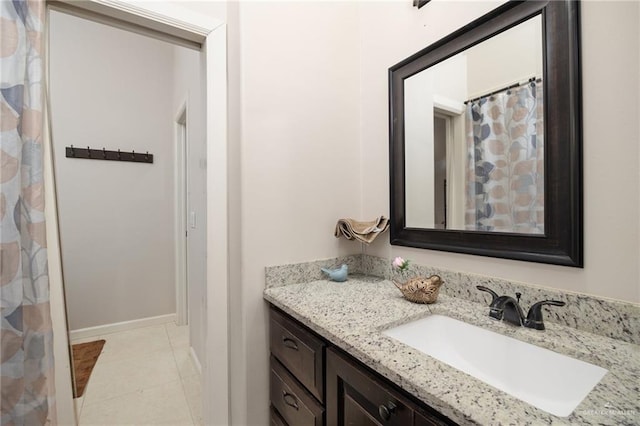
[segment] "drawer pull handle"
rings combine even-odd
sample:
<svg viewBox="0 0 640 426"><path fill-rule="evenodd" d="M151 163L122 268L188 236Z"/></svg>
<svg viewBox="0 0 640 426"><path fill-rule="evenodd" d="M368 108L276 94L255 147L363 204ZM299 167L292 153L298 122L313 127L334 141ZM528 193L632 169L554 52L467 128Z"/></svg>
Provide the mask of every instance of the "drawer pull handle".
<svg viewBox="0 0 640 426"><path fill-rule="evenodd" d="M394 414L397 407L393 402L389 401L386 405L386 407L384 404L380 405L378 409L379 415L382 420L386 421L390 420L391 416Z"/></svg>
<svg viewBox="0 0 640 426"><path fill-rule="evenodd" d="M285 403L286 404L292 407L297 410L299 410L299 407L297 403L297 398L293 395L283 390L283 399Z"/></svg>
<svg viewBox="0 0 640 426"><path fill-rule="evenodd" d="M283 337L282 340L285 347L295 350L298 350L298 346L296 341L287 337Z"/></svg>

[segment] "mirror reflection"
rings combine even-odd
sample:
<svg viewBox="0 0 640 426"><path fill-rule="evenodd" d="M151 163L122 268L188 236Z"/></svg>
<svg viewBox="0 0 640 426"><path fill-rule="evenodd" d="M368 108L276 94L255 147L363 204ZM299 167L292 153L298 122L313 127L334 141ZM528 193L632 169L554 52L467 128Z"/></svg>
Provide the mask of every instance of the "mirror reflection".
<svg viewBox="0 0 640 426"><path fill-rule="evenodd" d="M404 80L405 138L405 188L406 226L412 228L449 229L534 234L544 234L544 106L542 81L543 75L543 39L542 18L538 15L516 26L409 77Z"/></svg>

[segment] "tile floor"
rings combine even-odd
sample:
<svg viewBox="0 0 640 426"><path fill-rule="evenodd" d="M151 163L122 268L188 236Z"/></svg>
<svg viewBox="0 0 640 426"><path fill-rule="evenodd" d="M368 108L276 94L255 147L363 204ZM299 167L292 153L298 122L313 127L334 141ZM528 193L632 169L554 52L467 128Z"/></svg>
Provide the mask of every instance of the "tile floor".
<svg viewBox="0 0 640 426"><path fill-rule="evenodd" d="M202 425L201 385L200 376L190 356L188 341L188 328L169 323L164 325L153 326L80 340L72 343L78 343L101 339L105 339L106 343L93 371L83 397L76 399L76 408L78 412L79 425L100 425L104 426L127 425Z"/></svg>

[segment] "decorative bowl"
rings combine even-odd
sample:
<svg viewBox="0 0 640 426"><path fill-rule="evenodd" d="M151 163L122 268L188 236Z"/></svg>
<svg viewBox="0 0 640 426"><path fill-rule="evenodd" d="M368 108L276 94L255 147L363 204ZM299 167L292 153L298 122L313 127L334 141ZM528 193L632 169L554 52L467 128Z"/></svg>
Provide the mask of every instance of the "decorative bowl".
<svg viewBox="0 0 640 426"><path fill-rule="evenodd" d="M430 304L436 302L440 288L443 283L442 279L437 275L432 275L428 278L420 277L411 278L404 283L400 283L394 280L393 281L394 285L401 291L405 299L415 303Z"/></svg>

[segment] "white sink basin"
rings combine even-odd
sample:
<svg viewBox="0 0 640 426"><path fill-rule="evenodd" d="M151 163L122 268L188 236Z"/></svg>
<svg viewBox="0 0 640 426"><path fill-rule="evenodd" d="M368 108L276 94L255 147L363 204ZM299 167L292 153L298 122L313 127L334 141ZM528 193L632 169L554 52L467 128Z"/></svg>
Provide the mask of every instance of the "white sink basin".
<svg viewBox="0 0 640 426"><path fill-rule="evenodd" d="M433 315L384 331L384 334L439 360L517 398L554 415L564 417L569 416L606 373L606 369L527 343L441 315Z"/></svg>

